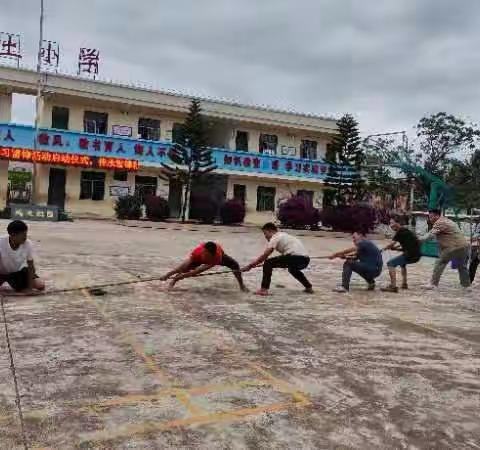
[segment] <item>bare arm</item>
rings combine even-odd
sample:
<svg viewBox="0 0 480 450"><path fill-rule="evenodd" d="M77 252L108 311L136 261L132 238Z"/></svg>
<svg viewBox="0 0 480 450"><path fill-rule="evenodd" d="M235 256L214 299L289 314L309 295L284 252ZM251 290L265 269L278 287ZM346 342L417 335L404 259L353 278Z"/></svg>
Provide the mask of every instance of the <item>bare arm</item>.
<svg viewBox="0 0 480 450"><path fill-rule="evenodd" d="M273 253L274 249L271 248L267 248L264 252L263 254L262 254L252 262L242 268L242 272L246 272L257 266L261 264Z"/></svg>
<svg viewBox="0 0 480 450"><path fill-rule="evenodd" d="M171 277L173 275L177 274L182 273L188 268L191 263L191 259L189 258L185 260L179 265L172 270L170 271L162 277L161 278L162 281L164 281Z"/></svg>
<svg viewBox="0 0 480 450"><path fill-rule="evenodd" d="M387 246L382 249L382 251L391 250L389 249L397 250L401 250L401 248L396 244L399 244L395 241L391 241Z"/></svg>
<svg viewBox="0 0 480 450"><path fill-rule="evenodd" d="M350 247L350 248L334 253L330 256L330 259L340 258L352 255L357 253L357 248L355 247Z"/></svg>
<svg viewBox="0 0 480 450"><path fill-rule="evenodd" d="M200 274L201 273L206 271L214 267L214 264L206 265L208 264L203 264L197 268L192 270L185 273L180 273L174 277L174 280L177 281L187 278L194 277Z"/></svg>

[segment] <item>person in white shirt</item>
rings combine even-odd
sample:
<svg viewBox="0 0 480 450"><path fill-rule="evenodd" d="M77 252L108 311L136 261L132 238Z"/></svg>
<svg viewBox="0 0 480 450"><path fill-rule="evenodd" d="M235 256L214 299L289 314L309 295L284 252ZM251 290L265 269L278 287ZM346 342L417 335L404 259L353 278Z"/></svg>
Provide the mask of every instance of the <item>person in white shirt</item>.
<svg viewBox="0 0 480 450"><path fill-rule="evenodd" d="M10 223L7 228L8 236L0 237L0 285L7 283L16 291L25 295L32 294L34 290L41 291L45 289L45 283L36 275L34 263L34 253L32 243L27 238L28 227L23 221L15 220Z"/></svg>
<svg viewBox="0 0 480 450"><path fill-rule="evenodd" d="M263 263L263 275L261 289L256 292L257 295L267 296L270 287L272 274L274 268L287 268L290 274L304 286L306 293L313 293L312 285L305 276L302 271L309 265L310 259L305 248L299 239L284 232L280 232L275 224L271 223L267 223L262 228L263 233L268 243L264 253L248 265L242 268L242 272L246 272ZM281 254L281 256L270 258L269 257L275 250Z"/></svg>

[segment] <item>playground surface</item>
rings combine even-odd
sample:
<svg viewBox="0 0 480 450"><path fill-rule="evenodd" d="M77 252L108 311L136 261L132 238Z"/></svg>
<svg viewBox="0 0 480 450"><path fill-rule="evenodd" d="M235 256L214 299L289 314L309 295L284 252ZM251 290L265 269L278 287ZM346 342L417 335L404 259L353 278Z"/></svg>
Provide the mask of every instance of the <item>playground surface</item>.
<svg viewBox="0 0 480 450"><path fill-rule="evenodd" d="M181 282L174 292L164 292L159 281L105 287L105 295L93 296L87 289L35 297L8 297L5 301L5 314L18 382L28 448L71 449L470 449L480 449L480 287L477 281L472 293L464 293L459 286L456 271L447 270L438 292L425 292L419 287L430 278L433 260L425 258L411 270L410 291L393 294L366 291L361 279L354 278L351 293L344 296L330 292L340 279L342 261L314 260L308 273L317 293L308 297L285 271L274 272L271 297L262 298L239 292L232 275L212 276ZM39 251L38 267L50 290L116 283L160 275L186 255L199 241L214 240L223 244L226 251L244 264L263 250L264 236L256 229L201 228L196 231L131 228L108 222L80 221L73 223L30 223L31 237ZM0 315L0 450L24 448L3 319ZM313 256L321 256L350 245L348 238L316 237L301 237ZM259 287L261 271L247 273L246 282L251 289ZM386 270L379 284L387 283Z"/></svg>

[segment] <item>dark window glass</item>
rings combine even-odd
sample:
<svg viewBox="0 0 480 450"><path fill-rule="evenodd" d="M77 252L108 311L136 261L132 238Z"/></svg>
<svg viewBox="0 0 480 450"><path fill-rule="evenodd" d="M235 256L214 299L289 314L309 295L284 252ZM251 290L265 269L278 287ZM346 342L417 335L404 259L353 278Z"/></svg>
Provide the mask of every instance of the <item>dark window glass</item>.
<svg viewBox="0 0 480 450"><path fill-rule="evenodd" d="M69 109L65 107L54 106L52 109L52 128L66 130L68 130L69 118Z"/></svg>
<svg viewBox="0 0 480 450"><path fill-rule="evenodd" d="M81 184L80 199L89 199L99 201L104 199L105 189L105 172L93 172L81 171Z"/></svg>
<svg viewBox="0 0 480 450"><path fill-rule="evenodd" d="M141 139L156 141L160 141L160 121L155 119L144 118L140 118L138 122L138 134Z"/></svg>
<svg viewBox="0 0 480 450"><path fill-rule="evenodd" d="M102 113L90 111L85 111L84 116L84 131L89 133L100 134L107 134L108 126L108 113Z"/></svg>
<svg viewBox="0 0 480 450"><path fill-rule="evenodd" d="M180 123L174 123L172 130L172 142L175 143L181 142L181 140L183 132L183 125Z"/></svg>
<svg viewBox="0 0 480 450"><path fill-rule="evenodd" d="M275 196L276 192L275 188L271 187L267 187L259 186L257 189L257 211L261 212L262 211L275 211Z"/></svg>
<svg viewBox="0 0 480 450"><path fill-rule="evenodd" d="M308 159L315 160L317 159L317 141L309 140L302 140L300 150L300 157L304 159Z"/></svg>
<svg viewBox="0 0 480 450"><path fill-rule="evenodd" d="M278 139L279 138L275 135L267 134L262 134L260 135L259 144L259 149L260 153L262 153L274 155L277 153Z"/></svg>
<svg viewBox="0 0 480 450"><path fill-rule="evenodd" d="M237 131L236 136L236 150L243 151L248 151L248 139L249 137L248 132L241 131Z"/></svg>
<svg viewBox="0 0 480 450"><path fill-rule="evenodd" d="M298 190L297 192L297 196L304 198L308 204L313 205L313 200L314 192L309 190Z"/></svg>
<svg viewBox="0 0 480 450"><path fill-rule="evenodd" d="M245 185L241 185L235 184L234 187L234 194L233 192L234 199L242 201L244 203L245 203L246 197L246 187Z"/></svg>

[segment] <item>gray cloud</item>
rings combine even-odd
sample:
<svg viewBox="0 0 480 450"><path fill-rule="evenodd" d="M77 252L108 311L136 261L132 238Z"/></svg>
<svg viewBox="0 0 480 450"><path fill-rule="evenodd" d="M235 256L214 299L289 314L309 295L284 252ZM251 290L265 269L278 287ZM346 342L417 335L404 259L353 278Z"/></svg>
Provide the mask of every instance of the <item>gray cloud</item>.
<svg viewBox="0 0 480 450"><path fill-rule="evenodd" d="M476 84L480 66L477 50L480 46L480 2L476 0L381 0L202 0L88 0L80 1L45 0L47 9L46 37L60 41L62 48L62 69L74 73L78 48L82 45L99 47L102 55L101 76L111 79L152 83L155 87L177 89L195 93L318 113L354 113L359 119L364 132L378 132L412 128L423 114L444 110L478 120L479 91ZM19 32L23 35L27 62L33 66L38 29L38 0L2 0L0 30Z"/></svg>

